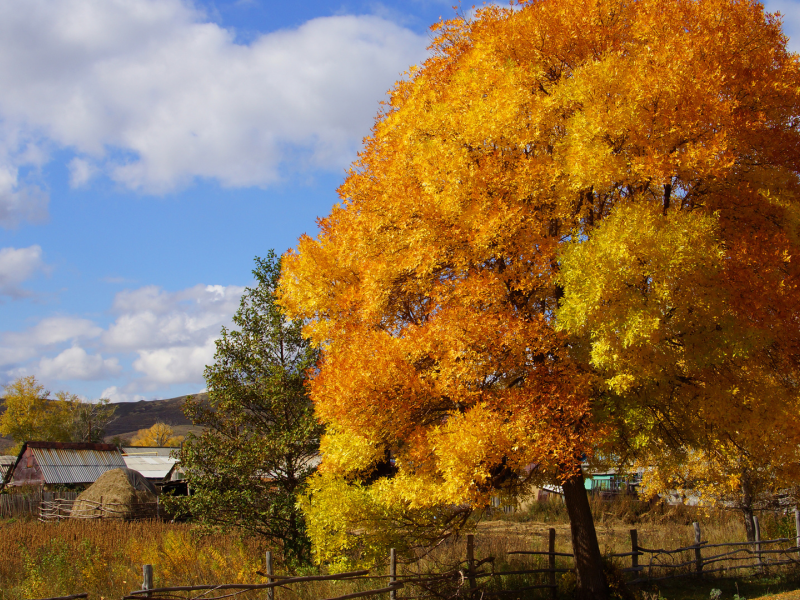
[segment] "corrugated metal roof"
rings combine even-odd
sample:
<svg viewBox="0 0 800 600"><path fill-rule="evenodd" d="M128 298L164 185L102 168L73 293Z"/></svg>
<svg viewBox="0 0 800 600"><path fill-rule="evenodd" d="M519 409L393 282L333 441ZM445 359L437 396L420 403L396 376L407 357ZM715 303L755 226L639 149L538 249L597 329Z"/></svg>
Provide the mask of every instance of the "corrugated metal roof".
<svg viewBox="0 0 800 600"><path fill-rule="evenodd" d="M44 481L49 484L64 483L92 483L102 474L107 471L118 468L125 468L126 464L118 450L102 450L88 449L31 447L31 449L44 477Z"/></svg>
<svg viewBox="0 0 800 600"><path fill-rule="evenodd" d="M123 447L122 449L123 455L132 456L155 456L170 457L172 453L178 454L180 451L180 447L137 447Z"/></svg>
<svg viewBox="0 0 800 600"><path fill-rule="evenodd" d="M4 455L0 455L0 483L4 479L6 472L15 464L17 456Z"/></svg>
<svg viewBox="0 0 800 600"><path fill-rule="evenodd" d="M145 478L152 479L164 479L177 461L176 459L162 456L122 456L128 468L140 472Z"/></svg>

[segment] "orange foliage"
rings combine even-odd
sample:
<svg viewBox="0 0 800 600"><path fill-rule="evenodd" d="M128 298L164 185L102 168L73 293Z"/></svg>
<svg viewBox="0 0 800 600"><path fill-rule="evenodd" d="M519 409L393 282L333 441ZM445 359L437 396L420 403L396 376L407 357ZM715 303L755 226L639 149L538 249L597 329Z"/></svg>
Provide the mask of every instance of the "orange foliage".
<svg viewBox="0 0 800 600"><path fill-rule="evenodd" d="M633 452L683 433L698 440L710 430L736 435L766 421L773 398L785 417L796 406L800 343L797 285L800 272L800 59L787 51L779 20L756 2L741 0L641 0L633 2L543 0L523 2L519 10L485 7L473 22L451 21L439 25L431 59L398 84L339 193L342 200L321 223L318 238L303 237L285 259L282 302L290 315L308 319L306 331L325 352L311 391L320 418L331 428L321 469L324 476L364 479L391 454L398 473L380 485L385 498L410 508L442 503L484 505L494 490L518 482L527 465L538 464L540 473L568 475L577 458L606 443L606 452Z"/></svg>

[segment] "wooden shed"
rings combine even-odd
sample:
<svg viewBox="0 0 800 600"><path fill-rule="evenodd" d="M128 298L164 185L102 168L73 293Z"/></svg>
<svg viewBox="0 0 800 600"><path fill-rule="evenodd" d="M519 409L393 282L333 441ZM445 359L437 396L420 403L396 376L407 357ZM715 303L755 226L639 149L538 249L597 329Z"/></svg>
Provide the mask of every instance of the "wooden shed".
<svg viewBox="0 0 800 600"><path fill-rule="evenodd" d="M1 487L10 486L36 486L49 487L57 485L79 486L93 483L101 474L113 469L127 467L117 447L111 444L47 442L30 441L25 443L11 468L6 473Z"/></svg>

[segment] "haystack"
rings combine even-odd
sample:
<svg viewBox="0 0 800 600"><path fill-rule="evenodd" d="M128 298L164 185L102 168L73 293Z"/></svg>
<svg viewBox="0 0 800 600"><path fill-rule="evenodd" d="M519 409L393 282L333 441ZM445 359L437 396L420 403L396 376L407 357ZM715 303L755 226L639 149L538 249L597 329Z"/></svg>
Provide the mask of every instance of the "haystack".
<svg viewBox="0 0 800 600"><path fill-rule="evenodd" d="M110 518L131 519L157 517L157 499L158 493L154 486L137 471L125 468L118 468L103 473L92 485L79 495L73 506L71 514L71 518Z"/></svg>

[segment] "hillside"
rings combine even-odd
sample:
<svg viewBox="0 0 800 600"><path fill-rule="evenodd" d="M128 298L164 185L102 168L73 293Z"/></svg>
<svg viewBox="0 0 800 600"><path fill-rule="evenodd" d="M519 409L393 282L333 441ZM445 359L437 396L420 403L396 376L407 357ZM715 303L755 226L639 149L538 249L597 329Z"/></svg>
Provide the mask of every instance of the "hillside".
<svg viewBox="0 0 800 600"><path fill-rule="evenodd" d="M187 396L181 396L175 398L134 402L111 403L116 409L115 418L107 427L105 440L109 442L116 436L128 441L135 435L138 430L148 428L160 421L172 426L176 434L185 436L189 431L200 432L201 428L193 426L189 420L185 417L181 408ZM12 439L0 436L0 450L13 445ZM4 402L0 398L0 415L5 409ZM197 396L203 399L207 399L207 394L198 394Z"/></svg>
<svg viewBox="0 0 800 600"><path fill-rule="evenodd" d="M116 407L115 419L106 427L106 439L110 441L115 435L124 438L132 437L138 430L148 428L160 421L172 426L176 433L184 435L191 430L199 431L201 428L195 428L182 412L182 406L187 396L182 396L169 399L132 402L114 403L110 405ZM207 394L198 394L197 396L203 399L207 398Z"/></svg>

